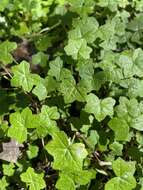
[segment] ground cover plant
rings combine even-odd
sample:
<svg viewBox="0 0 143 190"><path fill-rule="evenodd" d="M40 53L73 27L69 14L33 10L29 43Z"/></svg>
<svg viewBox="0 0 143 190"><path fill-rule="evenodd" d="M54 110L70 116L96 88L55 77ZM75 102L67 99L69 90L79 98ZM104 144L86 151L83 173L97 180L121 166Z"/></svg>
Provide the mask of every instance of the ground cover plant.
<svg viewBox="0 0 143 190"><path fill-rule="evenodd" d="M0 147L0 190L69 190L143 190L143 66L143 0L0 0Z"/></svg>

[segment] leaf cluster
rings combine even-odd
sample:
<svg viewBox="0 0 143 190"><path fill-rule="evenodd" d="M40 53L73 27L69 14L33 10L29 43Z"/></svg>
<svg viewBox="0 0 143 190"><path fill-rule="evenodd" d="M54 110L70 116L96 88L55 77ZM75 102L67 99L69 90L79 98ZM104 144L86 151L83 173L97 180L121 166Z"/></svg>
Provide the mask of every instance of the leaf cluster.
<svg viewBox="0 0 143 190"><path fill-rule="evenodd" d="M143 190L143 98L143 0L45 0L0 0L0 143L2 148L0 152L0 190L14 190L20 189L39 190L43 189L54 190L125 190Z"/></svg>

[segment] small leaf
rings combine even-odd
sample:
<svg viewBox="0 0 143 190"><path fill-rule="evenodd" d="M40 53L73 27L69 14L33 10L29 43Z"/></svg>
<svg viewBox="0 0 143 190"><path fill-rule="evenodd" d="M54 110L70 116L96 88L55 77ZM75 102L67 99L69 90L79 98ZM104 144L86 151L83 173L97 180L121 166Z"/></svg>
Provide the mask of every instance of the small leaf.
<svg viewBox="0 0 143 190"><path fill-rule="evenodd" d="M119 57L118 64L121 67L125 77L127 78L132 77L136 75L136 76L141 77L143 76L143 68L142 64L143 56L143 51L139 48L133 51L129 50L123 51Z"/></svg>
<svg viewBox="0 0 143 190"><path fill-rule="evenodd" d="M21 113L19 112L12 113L10 116L10 122L12 126L9 128L8 132L8 136L15 139L20 143L22 143L27 140L27 128L36 128L38 125L36 117L33 114L32 116L32 112L28 107L24 109L23 110Z"/></svg>
<svg viewBox="0 0 143 190"><path fill-rule="evenodd" d="M130 126L135 129L139 131L143 131L143 114L137 117L132 119L130 123Z"/></svg>
<svg viewBox="0 0 143 190"><path fill-rule="evenodd" d="M60 190L66 189L67 190L76 190L76 187L74 182L72 178L66 174L62 173L61 172L60 177L58 180L56 184L56 188Z"/></svg>
<svg viewBox="0 0 143 190"><path fill-rule="evenodd" d="M0 190L7 190L7 188L9 185L7 181L6 182L6 177L4 175L1 180L0 178Z"/></svg>
<svg viewBox="0 0 143 190"><path fill-rule="evenodd" d="M27 151L26 152L28 156L29 159L33 159L33 158L37 157L39 149L36 145L34 145L30 144Z"/></svg>
<svg viewBox="0 0 143 190"><path fill-rule="evenodd" d="M5 64L9 64L13 62L13 58L11 54L12 51L17 48L17 44L15 42L11 42L7 40L7 41L2 42L0 45L0 54L1 54L0 58L0 62L2 62L2 64L7 65ZM1 4L0 7L1 9Z"/></svg>
<svg viewBox="0 0 143 190"><path fill-rule="evenodd" d="M118 141L124 141L128 140L129 132L129 127L127 123L124 119L120 119L120 118L115 117L111 119L108 124L111 129L115 132L115 139Z"/></svg>
<svg viewBox="0 0 143 190"><path fill-rule="evenodd" d="M90 132L90 134L87 139L87 141L91 146L92 148L93 146L93 150L96 144L97 144L99 140L99 136L97 132L98 131L92 130L90 130L89 134Z"/></svg>
<svg viewBox="0 0 143 190"><path fill-rule="evenodd" d="M129 161L131 162L127 162L120 158L118 158L118 159L114 161L112 167L113 165L113 170L118 177L115 177L108 181L105 186L105 190L131 190L135 188L136 186L136 181L134 177L133 176L133 175L135 171L135 162Z"/></svg>
<svg viewBox="0 0 143 190"><path fill-rule="evenodd" d="M24 91L30 92L33 87L33 85L36 85L41 82L41 79L39 75L35 74L31 74L30 71L30 66L28 62L24 61L23 60L20 64L12 67L12 71L14 75L11 80L11 85L17 87L22 87Z"/></svg>
<svg viewBox="0 0 143 190"><path fill-rule="evenodd" d="M124 175L128 173L131 175L134 175L136 169L135 166L136 162L131 161L127 162L122 159L123 158L118 158L118 159L114 161L112 166L113 168L113 170L116 175L117 176L119 177Z"/></svg>
<svg viewBox="0 0 143 190"><path fill-rule="evenodd" d="M136 139L138 143L142 146L143 146L143 134L139 132L137 132L136 135Z"/></svg>
<svg viewBox="0 0 143 190"><path fill-rule="evenodd" d="M32 64L36 65L40 65L41 67L45 67L47 65L48 57L47 55L42 52L38 52L38 53L33 55L32 58Z"/></svg>
<svg viewBox="0 0 143 190"><path fill-rule="evenodd" d="M76 70L79 72L80 77L84 80L89 80L90 78L90 81L93 77L94 73L94 64L92 60L90 59L88 60L80 60L78 61Z"/></svg>
<svg viewBox="0 0 143 190"><path fill-rule="evenodd" d="M3 171L4 175L11 176L13 176L14 172L15 172L14 167L15 167L13 163L9 163L11 164L4 164L2 165L3 169Z"/></svg>
<svg viewBox="0 0 143 190"><path fill-rule="evenodd" d="M43 173L39 174L36 173L33 168L29 167L26 171L26 172L21 174L20 177L22 181L26 183L27 187L29 187L29 190L37 190L44 189L46 186L45 181L43 179L44 175Z"/></svg>
<svg viewBox="0 0 143 190"><path fill-rule="evenodd" d="M137 99L133 98L132 99L128 99L125 97L120 97L120 101L119 99L120 104L117 106L116 107L116 111L119 118L120 116L120 118L125 120L128 124L131 127L137 130L142 131L143 131L143 117L142 110L141 112L142 106L138 103Z"/></svg>
<svg viewBox="0 0 143 190"><path fill-rule="evenodd" d="M115 106L115 101L114 99L109 97L102 100L101 100L95 95L91 93L91 94L88 95L86 99L87 103L85 107L85 110L86 112L94 114L95 118L99 121L102 121L107 115L111 117L112 117L113 113L114 113L113 108L114 104Z"/></svg>
<svg viewBox="0 0 143 190"><path fill-rule="evenodd" d="M47 90L44 84L42 84L42 82L36 86L32 91L32 93L36 95L41 102L43 100L46 99L47 95Z"/></svg>
<svg viewBox="0 0 143 190"><path fill-rule="evenodd" d="M89 183L92 178L93 180L96 176L96 174L95 170L91 170L93 169L89 170L91 169L87 170L82 170L81 172L77 173L74 174L73 177L76 183L81 185L85 185Z"/></svg>
<svg viewBox="0 0 143 190"><path fill-rule="evenodd" d="M96 17L88 17L86 16L81 19L78 19L80 18L74 20L73 23L73 27L75 28L79 28L81 35L81 37L87 41L87 43L93 43L96 38L96 35L95 34L98 28L98 23L96 19L94 18ZM69 38L74 38L77 36L71 36L69 31Z"/></svg>
<svg viewBox="0 0 143 190"><path fill-rule="evenodd" d="M43 105L41 111L42 112L38 115L37 120L38 118L37 122L38 126L36 130L38 136L41 138L45 137L48 134L50 134L58 130L56 121L55 120L59 119L60 115L59 114L56 106L50 107L46 105Z"/></svg>
<svg viewBox="0 0 143 190"><path fill-rule="evenodd" d="M91 58L90 57L90 52L91 54L92 50L91 48L87 46L87 43L85 39L69 39L68 44L65 48L65 52L66 50L67 55L72 56L72 58L76 60L80 58L87 59Z"/></svg>
<svg viewBox="0 0 143 190"><path fill-rule="evenodd" d="M112 154L119 156L121 156L122 155L123 145L115 141L115 143L114 141L111 145L110 143L110 149L112 150Z"/></svg>
<svg viewBox="0 0 143 190"><path fill-rule="evenodd" d="M63 66L63 62L60 57L58 57L53 61L52 61L49 63L50 69L48 73L48 75L55 77L57 81L59 81L61 76L61 71Z"/></svg>
<svg viewBox="0 0 143 190"><path fill-rule="evenodd" d="M105 190L133 190L136 186L136 182L133 176L126 175L126 176L121 177L117 177L113 178L109 181L107 182L105 186Z"/></svg>
<svg viewBox="0 0 143 190"><path fill-rule="evenodd" d="M47 76L44 81L45 81L44 84L46 88L48 94L49 93L56 91L58 87L58 84L56 80L51 76Z"/></svg>
<svg viewBox="0 0 143 190"><path fill-rule="evenodd" d="M79 102L83 102L85 101L86 93L86 89L81 86L79 85L81 84L77 84L76 86L76 83L74 79L70 80L66 80L68 79L65 80L64 79L60 85L60 89L59 89L61 93L62 93L64 97L65 103L71 103L75 101L76 100L81 101Z"/></svg>

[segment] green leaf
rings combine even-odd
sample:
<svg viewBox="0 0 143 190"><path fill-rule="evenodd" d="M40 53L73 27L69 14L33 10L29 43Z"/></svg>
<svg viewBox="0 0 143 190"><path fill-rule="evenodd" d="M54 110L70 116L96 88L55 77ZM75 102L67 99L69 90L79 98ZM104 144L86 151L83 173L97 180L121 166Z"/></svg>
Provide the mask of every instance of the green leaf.
<svg viewBox="0 0 143 190"><path fill-rule="evenodd" d="M56 188L60 190L66 189L67 190L76 190L76 188L75 184L73 180L69 175L68 177L68 174L61 173L60 176L60 177L57 182L56 184Z"/></svg>
<svg viewBox="0 0 143 190"><path fill-rule="evenodd" d="M0 138L4 138L5 134L6 134L9 127L7 122L3 122L5 123L0 124Z"/></svg>
<svg viewBox="0 0 143 190"><path fill-rule="evenodd" d="M30 66L28 62L24 61L23 60L20 64L12 67L12 71L14 75L11 80L11 85L17 87L22 87L24 91L30 92L34 85L36 85L41 82L40 76L39 76L36 74L31 74L30 71Z"/></svg>
<svg viewBox="0 0 143 190"><path fill-rule="evenodd" d="M125 97L120 97L119 99L119 103L120 103L117 107L116 105L116 110L118 117L122 117L121 118L125 116L126 120L129 116L134 117L138 117L136 116L140 115L140 107L138 103L137 99L133 98L134 99L129 99Z"/></svg>
<svg viewBox="0 0 143 190"><path fill-rule="evenodd" d="M88 43L93 43L95 41L96 37L96 35L95 34L98 28L98 24L97 20L93 17L88 17L86 16L81 19L78 19L80 18L74 20L73 22L73 26L74 28L79 30L80 32L80 34L81 38L85 39L87 42ZM72 31L69 32L69 36L70 40L72 37L73 39L77 36L72 36Z"/></svg>
<svg viewBox="0 0 143 190"><path fill-rule="evenodd" d="M116 110L118 117L123 118L129 125L131 127L137 130L142 131L143 131L143 116L140 104L138 103L137 99L134 98L129 100L125 97L120 97L120 103L117 107L116 105Z"/></svg>
<svg viewBox="0 0 143 190"><path fill-rule="evenodd" d="M29 190L37 190L44 189L46 186L45 181L43 179L44 175L43 173L39 174L35 172L33 168L29 167L26 171L26 172L21 174L20 177L23 182L26 183L27 187L29 187Z"/></svg>
<svg viewBox="0 0 143 190"><path fill-rule="evenodd" d="M142 146L143 144L143 137L142 133L138 132L136 134L136 139L138 143Z"/></svg>
<svg viewBox="0 0 143 190"><path fill-rule="evenodd" d="M4 175L9 176L13 176L14 172L15 172L14 167L15 167L13 163L8 163L10 164L4 164L2 165L3 169L3 171Z"/></svg>
<svg viewBox="0 0 143 190"><path fill-rule="evenodd" d="M8 132L8 136L15 139L20 143L22 143L27 140L27 128L36 128L38 124L35 122L37 121L35 117L32 115L32 111L28 108L25 108L21 113L19 112L12 113L10 116L10 122L12 126L9 128Z"/></svg>
<svg viewBox="0 0 143 190"><path fill-rule="evenodd" d="M64 97L65 103L70 103L75 101L76 100L81 101L79 102L83 102L85 101L86 93L86 89L81 86L80 84L76 84L75 80L74 79L70 80L71 79L67 80L67 78L65 81L64 79L60 85L60 89L59 89L61 93L62 93Z"/></svg>
<svg viewBox="0 0 143 190"><path fill-rule="evenodd" d="M114 141L116 142L114 142L111 144L109 145L111 146L109 146L112 151L112 154L119 156L121 156L122 155L123 145L118 142Z"/></svg>
<svg viewBox="0 0 143 190"><path fill-rule="evenodd" d="M80 60L78 61L76 70L78 71L80 76L82 79L88 81L86 80L92 79L94 72L94 64L92 60L91 59L89 60Z"/></svg>
<svg viewBox="0 0 143 190"><path fill-rule="evenodd" d="M58 86L58 84L56 80L51 76L47 76L45 79L44 86L46 87L47 93L50 93L57 90Z"/></svg>
<svg viewBox="0 0 143 190"><path fill-rule="evenodd" d="M7 181L5 176L3 176L1 180L0 178L0 190L6 190L9 185Z"/></svg>
<svg viewBox="0 0 143 190"><path fill-rule="evenodd" d="M143 80L135 78L130 78L132 79L128 79L124 80L120 83L121 87L125 88L127 92L126 95L131 98L142 97L143 97L142 84L143 86Z"/></svg>
<svg viewBox="0 0 143 190"><path fill-rule="evenodd" d="M133 190L136 186L136 182L133 176L126 175L122 177L117 177L113 178L109 181L107 182L105 186L105 190Z"/></svg>
<svg viewBox="0 0 143 190"><path fill-rule="evenodd" d="M82 80L80 81L80 85L84 87L85 89L86 87L87 92L90 92L94 90L96 91L100 91L99 90L103 84L107 81L105 72L101 71L97 73L92 76L91 74L92 74L91 66L87 67L84 67L85 71L84 72L86 72L81 74L85 76L81 76ZM81 73L82 71L82 67L80 71L79 69L79 73ZM94 73L94 68L93 71ZM90 72L90 76L89 74Z"/></svg>
<svg viewBox="0 0 143 190"><path fill-rule="evenodd" d="M80 171L82 170L83 162L87 155L87 152L85 148L84 144L80 143L76 143L72 144L68 139L67 135L63 132L55 132L57 133L53 133L52 137L53 139L52 141L48 143L45 147L49 154L50 154L54 157L53 168L56 169L61 170L65 169L71 171Z"/></svg>
<svg viewBox="0 0 143 190"><path fill-rule="evenodd" d="M38 50L42 52L42 51L46 51L47 49L47 48L51 47L52 43L51 44L52 40L52 37L48 35L40 35L42 36L38 36L34 42L37 49ZM45 43L46 40L47 43Z"/></svg>
<svg viewBox="0 0 143 190"><path fill-rule="evenodd" d="M99 121L102 121L107 115L111 117L112 117L114 112L113 109L114 104L115 106L115 101L114 99L109 97L102 100L101 100L95 95L91 93L87 96L86 100L87 104L86 103L85 110L86 112L94 114L95 118Z"/></svg>
<svg viewBox="0 0 143 190"><path fill-rule="evenodd" d="M8 132L8 136L15 139L20 143L22 143L27 140L27 129L26 128L22 126L22 127L17 126L19 125L13 125L9 128Z"/></svg>
<svg viewBox="0 0 143 190"><path fill-rule="evenodd" d="M32 64L36 65L40 65L41 67L45 67L47 65L48 57L47 55L42 52L38 52L38 53L33 55L32 58Z"/></svg>
<svg viewBox="0 0 143 190"><path fill-rule="evenodd" d="M30 31L26 23L27 22L21 22L20 21L19 26L17 29L13 29L13 27L11 31L12 35L19 36L20 37L22 35L28 34Z"/></svg>
<svg viewBox="0 0 143 190"><path fill-rule="evenodd" d="M11 52L17 48L17 44L15 42L11 42L7 40L7 41L2 42L0 45L0 51L1 57L0 58L0 62L2 62L2 64L7 65L5 64L9 64L13 62L13 56L12 58ZM0 8L1 10L1 6L0 4Z"/></svg>
<svg viewBox="0 0 143 190"><path fill-rule="evenodd" d="M33 158L37 157L39 149L38 146L30 144L28 147L28 150L26 152L29 159L33 159Z"/></svg>
<svg viewBox="0 0 143 190"><path fill-rule="evenodd" d="M95 178L95 171L93 170L84 170L82 171L73 173L67 172L69 171L64 171L60 173L60 177L57 182L56 184L56 188L61 190L66 189L72 190L76 190L76 186L79 185L77 186L81 185L85 185L89 183L91 179Z"/></svg>
<svg viewBox="0 0 143 190"><path fill-rule="evenodd" d="M87 139L87 141L91 146L92 148L93 146L93 150L96 144L97 144L99 140L99 136L97 132L98 131L92 130L90 130L89 134L90 134Z"/></svg>
<svg viewBox="0 0 143 190"><path fill-rule="evenodd" d="M46 105L43 105L41 111L42 112L38 115L37 120L38 118L37 122L38 126L36 130L38 136L41 138L45 137L48 134L50 134L58 130L56 121L55 120L59 119L60 115L58 111L56 106L50 107Z"/></svg>
<svg viewBox="0 0 143 190"><path fill-rule="evenodd" d="M115 22L111 20L107 20L107 22L103 25L100 26L96 35L102 40L102 43L99 45L106 50L108 50L112 49L112 50L116 49L117 37L115 35L116 32L115 27L116 26Z"/></svg>
<svg viewBox="0 0 143 190"><path fill-rule="evenodd" d="M119 177L124 175L128 173L128 174L133 175L134 175L136 169L135 166L136 162L130 161L127 162L122 159L123 158L118 158L118 159L114 161L112 166L113 168L113 170L116 175L117 176Z"/></svg>
<svg viewBox="0 0 143 190"><path fill-rule="evenodd" d="M129 132L129 127L127 123L124 119L120 119L120 118L115 117L111 119L108 124L111 129L115 132L115 139L118 141L126 141L128 140Z"/></svg>
<svg viewBox="0 0 143 190"><path fill-rule="evenodd" d="M119 57L118 65L122 68L123 73L125 77L125 78L129 78L133 76L135 76L142 77L143 75L143 68L142 64L143 56L143 51L139 48L133 51L129 50L123 51Z"/></svg>
<svg viewBox="0 0 143 190"><path fill-rule="evenodd" d="M130 123L130 126L135 129L141 131L143 131L143 115L138 116L137 118L133 118Z"/></svg>
<svg viewBox="0 0 143 190"><path fill-rule="evenodd" d="M135 188L136 186L136 181L134 177L133 177L135 170L135 162L130 161L128 162L127 162L120 158L118 158L118 159L114 161L112 167L113 165L113 170L115 173L117 177L115 177L108 181L105 186L105 190L117 190L115 189L124 190L131 190Z"/></svg>
<svg viewBox="0 0 143 190"><path fill-rule="evenodd" d="M83 170L80 172L74 174L73 177L76 183L81 185L85 185L89 183L92 178L93 180L96 176L96 171L91 169L92 170L88 169L90 170Z"/></svg>
<svg viewBox="0 0 143 190"><path fill-rule="evenodd" d="M87 93L85 88L80 84L76 84L76 82L70 71L67 69L63 69L61 75L61 81L62 81L59 87L59 91L61 92L64 97L65 104L66 103L70 103L75 101L76 100L81 101L79 102L83 102L85 101L86 93Z"/></svg>
<svg viewBox="0 0 143 190"><path fill-rule="evenodd" d="M135 31L139 31L143 29L143 19L142 21L143 17L143 14L140 14L135 17L128 23L127 28L132 31L137 32Z"/></svg>
<svg viewBox="0 0 143 190"><path fill-rule="evenodd" d="M68 44L65 48L64 48L67 54L67 55L72 56L72 58L76 60L81 58L85 59L89 59L90 58L90 54L92 51L92 49L91 48L87 46L87 43L85 39L69 39Z"/></svg>
<svg viewBox="0 0 143 190"><path fill-rule="evenodd" d="M58 57L53 61L52 61L49 63L50 69L48 73L48 75L55 77L57 81L59 81L61 76L61 71L63 66L63 62L60 57Z"/></svg>
<svg viewBox="0 0 143 190"><path fill-rule="evenodd" d="M32 93L36 95L41 102L43 100L46 99L47 95L47 90L44 84L42 84L42 82L36 86L32 91Z"/></svg>

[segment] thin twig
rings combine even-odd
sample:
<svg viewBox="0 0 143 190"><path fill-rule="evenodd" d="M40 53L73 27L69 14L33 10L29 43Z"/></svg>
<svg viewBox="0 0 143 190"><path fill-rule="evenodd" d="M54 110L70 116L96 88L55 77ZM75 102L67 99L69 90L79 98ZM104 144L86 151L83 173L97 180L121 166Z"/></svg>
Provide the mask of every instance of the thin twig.
<svg viewBox="0 0 143 190"><path fill-rule="evenodd" d="M47 33L59 26L61 23L61 21L60 21L54 25L50 27L47 27L41 30L40 32L36 33L30 34L26 36L25 37L29 39L30 42L31 40L31 38L43 36L45 33ZM43 34L43 33L44 33L44 34Z"/></svg>
<svg viewBox="0 0 143 190"><path fill-rule="evenodd" d="M54 25L50 27L47 27L41 30L39 33L40 34L44 32L48 32L52 30L61 24L61 21L60 21Z"/></svg>
<svg viewBox="0 0 143 190"><path fill-rule="evenodd" d="M14 58L13 56L13 62L17 64L18 65L19 64Z"/></svg>
<svg viewBox="0 0 143 190"><path fill-rule="evenodd" d="M11 79L12 77L12 76L8 69L4 66L2 66L2 68Z"/></svg>
<svg viewBox="0 0 143 190"><path fill-rule="evenodd" d="M48 161L47 157L45 153L45 149L44 151L44 154L46 163L48 163ZM45 144L44 142L44 138L41 139L43 148L44 148Z"/></svg>

